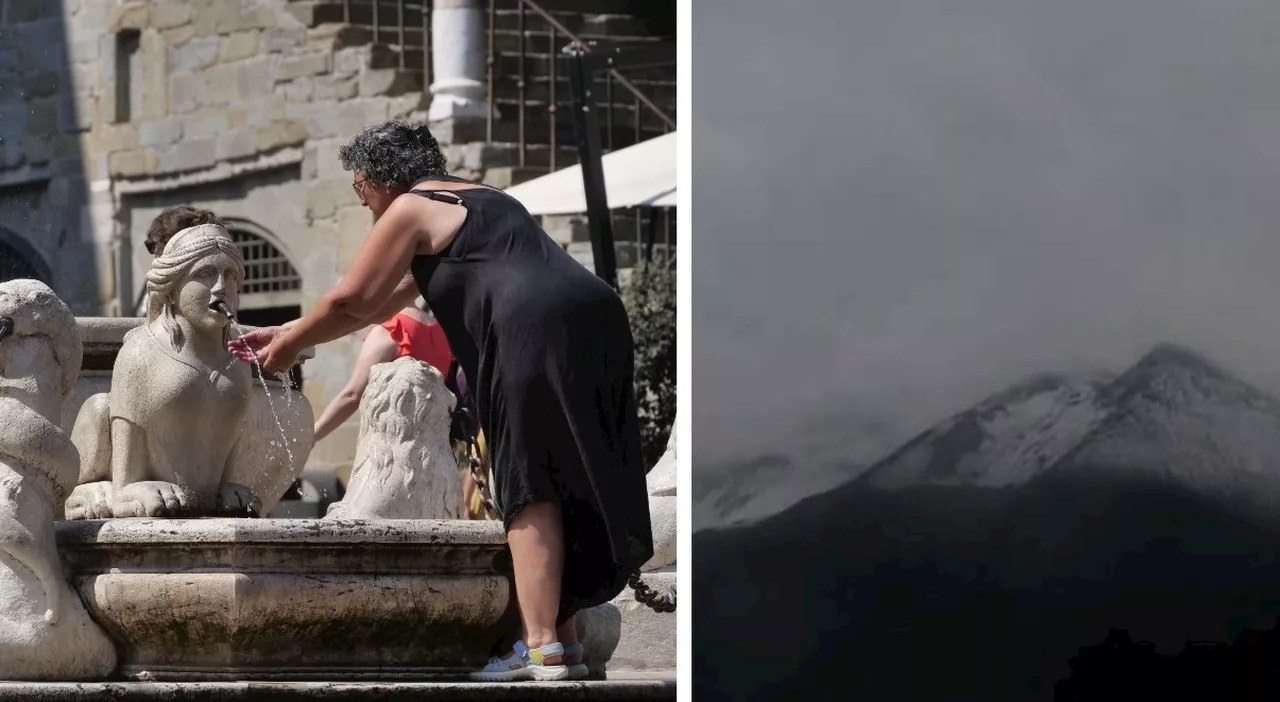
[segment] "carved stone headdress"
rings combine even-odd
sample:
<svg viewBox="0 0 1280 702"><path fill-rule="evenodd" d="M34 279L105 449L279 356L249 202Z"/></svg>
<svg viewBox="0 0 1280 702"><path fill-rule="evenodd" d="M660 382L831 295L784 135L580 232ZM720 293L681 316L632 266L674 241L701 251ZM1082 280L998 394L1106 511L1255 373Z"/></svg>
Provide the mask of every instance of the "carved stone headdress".
<svg viewBox="0 0 1280 702"><path fill-rule="evenodd" d="M237 263L238 278L242 280L244 275L244 262L242 253L226 229L216 224L202 224L181 230L172 237L165 246L163 254L155 259L147 275L148 309L148 323L160 317L175 349L180 350L185 342L182 332L176 321L175 311L177 290L199 260L220 253L226 254Z"/></svg>

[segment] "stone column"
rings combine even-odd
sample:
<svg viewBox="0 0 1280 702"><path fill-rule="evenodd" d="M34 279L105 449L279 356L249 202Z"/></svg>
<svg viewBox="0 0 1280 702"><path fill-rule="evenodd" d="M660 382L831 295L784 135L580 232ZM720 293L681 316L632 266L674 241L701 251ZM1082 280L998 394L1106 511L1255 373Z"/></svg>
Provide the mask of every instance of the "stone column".
<svg viewBox="0 0 1280 702"><path fill-rule="evenodd" d="M487 22L483 0L435 0L432 16L432 54L433 74L430 89L433 96L428 112L428 121L435 122L460 118L483 119L487 114L486 91Z"/></svg>

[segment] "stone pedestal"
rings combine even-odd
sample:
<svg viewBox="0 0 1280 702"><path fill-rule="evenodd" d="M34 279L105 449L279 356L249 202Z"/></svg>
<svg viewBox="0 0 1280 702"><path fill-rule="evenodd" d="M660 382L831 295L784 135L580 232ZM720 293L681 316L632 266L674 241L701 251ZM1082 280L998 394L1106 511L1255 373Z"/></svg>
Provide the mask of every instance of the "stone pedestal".
<svg viewBox="0 0 1280 702"><path fill-rule="evenodd" d="M518 626L502 527L495 522L428 520L380 520L376 521L233 519L164 520L132 519L58 523L56 536L72 582L95 620L115 638L121 654L119 675L127 679L188 681L249 680L390 680L461 676L484 665L493 645Z"/></svg>
<svg viewBox="0 0 1280 702"><path fill-rule="evenodd" d="M486 20L481 0L436 0L432 15L432 64L434 73L430 91L433 97L427 115L430 122L463 119L483 119L487 116L486 81Z"/></svg>

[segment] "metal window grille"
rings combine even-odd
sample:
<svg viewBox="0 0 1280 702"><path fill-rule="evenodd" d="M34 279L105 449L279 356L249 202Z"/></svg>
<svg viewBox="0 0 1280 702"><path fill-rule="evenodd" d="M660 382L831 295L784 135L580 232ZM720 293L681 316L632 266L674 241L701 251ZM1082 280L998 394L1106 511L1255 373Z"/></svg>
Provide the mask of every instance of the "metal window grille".
<svg viewBox="0 0 1280 702"><path fill-rule="evenodd" d="M245 279L241 288L241 295L298 291L301 287L301 278L283 252L268 241L249 232L233 229L231 233L234 240L240 248L245 261Z"/></svg>

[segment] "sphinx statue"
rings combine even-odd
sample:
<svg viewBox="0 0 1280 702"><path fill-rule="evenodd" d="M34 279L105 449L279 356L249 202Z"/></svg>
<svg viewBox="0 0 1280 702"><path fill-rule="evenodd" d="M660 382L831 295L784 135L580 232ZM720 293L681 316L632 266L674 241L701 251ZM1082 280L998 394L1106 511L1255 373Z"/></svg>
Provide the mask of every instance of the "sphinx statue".
<svg viewBox="0 0 1280 702"><path fill-rule="evenodd" d="M82 348L72 312L44 283L22 279L0 283L0 548L0 680L81 680L105 678L116 668L114 645L92 620L80 600L65 579L55 541L54 523L58 508L76 479L80 462L75 446L57 424L62 404L81 370Z"/></svg>
<svg viewBox="0 0 1280 702"><path fill-rule="evenodd" d="M329 506L325 519L460 519L463 511L460 471L449 440L451 415L456 399L446 387L440 372L428 364L409 357L403 357L393 361L374 365L360 403L360 431L349 484L344 499Z"/></svg>
<svg viewBox="0 0 1280 702"><path fill-rule="evenodd" d="M237 450L252 394L250 369L227 352L231 321L238 304L239 287L245 273L242 255L226 229L209 223L182 230L173 237L147 274L148 314L146 323L127 333L114 365L110 391L85 400L73 430L73 439L81 453L79 484L64 505L67 519L151 517L256 516L262 503L251 488L227 478L240 473L233 459L245 452Z"/></svg>

